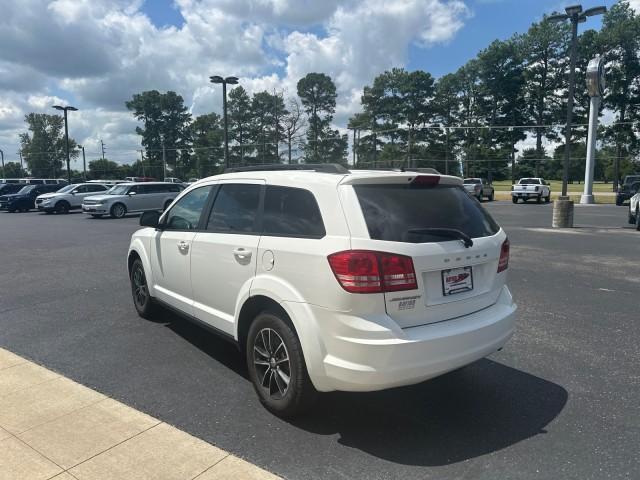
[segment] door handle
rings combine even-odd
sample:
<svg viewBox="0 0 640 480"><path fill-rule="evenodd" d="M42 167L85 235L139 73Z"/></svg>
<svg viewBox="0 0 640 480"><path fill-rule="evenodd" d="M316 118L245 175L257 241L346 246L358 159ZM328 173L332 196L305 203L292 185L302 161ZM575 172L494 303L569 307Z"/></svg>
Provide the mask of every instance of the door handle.
<svg viewBox="0 0 640 480"><path fill-rule="evenodd" d="M236 258L240 260L247 260L251 258L252 254L252 252L241 247L233 250L233 253Z"/></svg>
<svg viewBox="0 0 640 480"><path fill-rule="evenodd" d="M180 241L177 245L180 252L183 253L187 253L189 249L189 243L184 241Z"/></svg>

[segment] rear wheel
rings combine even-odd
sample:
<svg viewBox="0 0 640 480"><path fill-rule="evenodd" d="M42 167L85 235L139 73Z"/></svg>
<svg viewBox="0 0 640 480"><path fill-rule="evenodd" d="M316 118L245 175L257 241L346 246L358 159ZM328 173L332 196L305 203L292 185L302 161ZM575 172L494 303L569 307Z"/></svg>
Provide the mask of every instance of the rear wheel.
<svg viewBox="0 0 640 480"><path fill-rule="evenodd" d="M514 196L512 198L512 203L517 204L518 202L518 198Z"/></svg>
<svg viewBox="0 0 640 480"><path fill-rule="evenodd" d="M121 203L116 203L111 207L110 212L111 217L116 218L123 218L126 214L127 211L125 206Z"/></svg>
<svg viewBox="0 0 640 480"><path fill-rule="evenodd" d="M495 191L492 191L488 199L491 203L492 202L494 201Z"/></svg>
<svg viewBox="0 0 640 480"><path fill-rule="evenodd" d="M545 203L549 203L550 201L550 191L549 193L545 198Z"/></svg>
<svg viewBox="0 0 640 480"><path fill-rule="evenodd" d="M302 413L310 407L317 396L317 392L310 381L299 340L292 326L283 318L281 313L264 311L255 318L249 330L246 345L246 358L250 378L262 404L269 410L278 416L287 417Z"/></svg>
<svg viewBox="0 0 640 480"><path fill-rule="evenodd" d="M635 219L635 226L637 231L640 231L640 207L638 207L636 208Z"/></svg>
<svg viewBox="0 0 640 480"><path fill-rule="evenodd" d="M541 194L539 195L538 195L536 199L536 203L540 204L542 200L542 194Z"/></svg>
<svg viewBox="0 0 640 480"><path fill-rule="evenodd" d="M61 202L56 203L55 208L56 213L63 214L68 214L70 209L70 206L68 202L64 201L59 201Z"/></svg>
<svg viewBox="0 0 640 480"><path fill-rule="evenodd" d="M131 268L130 277L131 286L134 305L139 316L147 319L151 317L155 306L152 298L150 295L143 266L141 261L138 257L133 263Z"/></svg>

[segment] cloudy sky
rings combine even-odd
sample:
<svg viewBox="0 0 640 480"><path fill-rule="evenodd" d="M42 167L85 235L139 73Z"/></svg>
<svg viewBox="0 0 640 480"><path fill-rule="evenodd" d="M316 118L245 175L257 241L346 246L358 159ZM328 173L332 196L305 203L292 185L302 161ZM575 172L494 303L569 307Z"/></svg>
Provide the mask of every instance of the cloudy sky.
<svg viewBox="0 0 640 480"><path fill-rule="evenodd" d="M81 110L70 114L70 135L86 146L88 159L98 157L100 138L107 144L107 157L120 162L131 162L141 141L134 131L136 123L123 104L134 93L152 89L176 91L182 95L194 115L220 110L221 92L208 83L209 74L236 75L250 92L274 88L294 93L296 81L310 71L329 73L339 87L336 127L344 126L349 115L357 109L361 90L376 74L395 66L429 71L437 77L458 68L494 39L525 31L532 22L570 2L559 0L145 0L0 0L0 147L5 153L5 161L17 160L18 134L25 130L24 115L29 112L55 113L51 104L72 104ZM611 5L613 1L583 0L585 8L599 4ZM589 26L599 28L599 20L589 19Z"/></svg>

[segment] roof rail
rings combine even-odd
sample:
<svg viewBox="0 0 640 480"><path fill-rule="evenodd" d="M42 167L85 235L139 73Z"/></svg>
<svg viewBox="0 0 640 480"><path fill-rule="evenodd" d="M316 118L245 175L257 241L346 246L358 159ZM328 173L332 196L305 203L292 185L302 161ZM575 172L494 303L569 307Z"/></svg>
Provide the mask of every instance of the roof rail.
<svg viewBox="0 0 640 480"><path fill-rule="evenodd" d="M334 163L322 163L318 164L267 164L253 165L238 167L234 167L225 169L224 173L246 172L259 171L277 171L300 170L309 170L323 173L346 174L350 173L350 171L340 164Z"/></svg>

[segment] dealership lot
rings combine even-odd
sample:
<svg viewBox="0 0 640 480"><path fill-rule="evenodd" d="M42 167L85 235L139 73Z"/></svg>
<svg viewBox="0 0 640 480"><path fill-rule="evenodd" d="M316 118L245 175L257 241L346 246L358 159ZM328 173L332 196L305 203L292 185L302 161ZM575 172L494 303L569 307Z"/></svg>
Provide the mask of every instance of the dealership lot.
<svg viewBox="0 0 640 480"><path fill-rule="evenodd" d="M0 214L0 345L287 478L488 478L633 478L640 475L640 378L638 368L640 261L637 255L640 235L626 224L626 209L607 205L576 206L576 229L563 231L550 230L551 205L496 203L484 204L508 233L512 244L509 285L520 308L518 332L503 351L462 370L420 385L370 394L326 393L311 416L287 423L262 409L246 376L242 358L233 346L167 312L152 323L138 318L131 303L125 261L129 237L137 227L138 218L96 220L82 215Z"/></svg>

